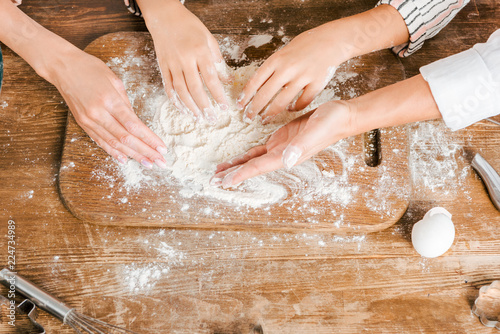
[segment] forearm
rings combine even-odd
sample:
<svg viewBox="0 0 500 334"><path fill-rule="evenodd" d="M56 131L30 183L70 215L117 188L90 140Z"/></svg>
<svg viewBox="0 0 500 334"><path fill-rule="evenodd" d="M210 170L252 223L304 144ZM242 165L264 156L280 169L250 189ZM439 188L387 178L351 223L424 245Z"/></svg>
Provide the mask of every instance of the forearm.
<svg viewBox="0 0 500 334"><path fill-rule="evenodd" d="M354 57L369 53L378 50L392 47L407 42L409 38L408 30L404 21L400 13L394 7L387 5L382 5L362 13L330 22L317 28L329 30L330 40L325 44L339 49L342 59L338 59L342 62Z"/></svg>
<svg viewBox="0 0 500 334"><path fill-rule="evenodd" d="M139 6L147 26L150 31L155 29L157 27L163 28L166 26L160 21L165 20L165 15L174 15L179 10L186 10L185 8L179 0L136 0L136 2Z"/></svg>
<svg viewBox="0 0 500 334"><path fill-rule="evenodd" d="M362 133L373 129L399 125L419 121L442 118L428 84L420 74L411 78L369 93L351 100L347 102L353 114L352 135Z"/></svg>
<svg viewBox="0 0 500 334"><path fill-rule="evenodd" d="M30 64L37 73L47 80L53 83L54 77L54 72L59 61L63 56L69 52L73 52L78 49L60 37L44 28L26 15L14 5L10 1L0 0L0 40Z"/></svg>

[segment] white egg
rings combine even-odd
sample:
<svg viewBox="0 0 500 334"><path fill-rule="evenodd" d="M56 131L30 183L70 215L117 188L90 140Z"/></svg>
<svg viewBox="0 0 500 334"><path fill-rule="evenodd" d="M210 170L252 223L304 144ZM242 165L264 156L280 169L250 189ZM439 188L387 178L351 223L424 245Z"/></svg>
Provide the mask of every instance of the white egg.
<svg viewBox="0 0 500 334"><path fill-rule="evenodd" d="M445 253L452 245L454 241L455 233L454 225L451 219L451 214L445 209L440 207L436 207L427 212L423 219L418 222L413 226L412 233L412 242L415 249L422 256L429 258L437 257Z"/></svg>

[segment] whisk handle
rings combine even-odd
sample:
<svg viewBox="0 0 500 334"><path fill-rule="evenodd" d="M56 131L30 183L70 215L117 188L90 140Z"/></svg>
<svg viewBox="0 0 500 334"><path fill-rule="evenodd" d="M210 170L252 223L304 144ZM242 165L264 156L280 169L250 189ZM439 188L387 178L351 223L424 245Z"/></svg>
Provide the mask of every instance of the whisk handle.
<svg viewBox="0 0 500 334"><path fill-rule="evenodd" d="M13 290L12 286L16 289L14 290L32 301L36 306L61 320L64 324L65 317L74 309L68 307L59 300L44 291L28 280L5 268L0 271L0 283L9 289Z"/></svg>

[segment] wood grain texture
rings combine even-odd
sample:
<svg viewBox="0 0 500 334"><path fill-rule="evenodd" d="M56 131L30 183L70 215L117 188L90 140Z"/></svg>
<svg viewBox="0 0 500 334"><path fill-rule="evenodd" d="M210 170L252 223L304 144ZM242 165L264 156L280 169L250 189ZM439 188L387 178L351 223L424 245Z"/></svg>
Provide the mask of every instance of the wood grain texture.
<svg viewBox="0 0 500 334"><path fill-rule="evenodd" d="M57 186L67 111L57 90L41 79L17 56L3 46L6 68L5 79L0 98L0 121L0 255L5 262L7 221L12 218L16 223L16 241L17 271L70 305L92 316L143 333L322 333L390 333L495 334L497 330L483 327L470 310L480 287L500 278L500 215L490 202L481 181L470 168L468 157L477 150L500 171L499 128L481 121L463 131L451 133L438 121L422 123L409 127L410 158L418 169L412 170L413 198L406 213L396 224L383 231L363 236L340 238L331 233L286 233L255 231L174 230L170 229L91 225L77 219L61 204ZM376 1L303 1L202 1L189 0L186 5L215 32L225 34L244 33L260 34L284 25L286 34L292 37L299 32L332 19L371 8ZM50 15L38 10L47 5L47 0L24 0L23 11L82 48L99 36L112 32L145 29L141 20L126 13L121 2L100 0L51 2L56 12ZM500 20L499 1L472 1L453 22L412 57L402 60L408 74L413 75L423 63L464 49L485 38ZM429 208L442 205L452 213L456 229L456 240L449 252L437 259L421 259L410 244L411 228ZM40 321L49 333L75 333L44 312L40 312ZM0 334L30 333L29 322L20 316L14 328L0 321ZM429 173L444 165L449 173ZM29 102L32 98L43 103L36 106ZM435 129L428 138L421 136L431 129ZM439 149L456 145L456 151ZM264 19L273 18L273 23L259 22ZM0 295L8 292L0 286Z"/></svg>
<svg viewBox="0 0 500 334"><path fill-rule="evenodd" d="M381 163L375 167L366 166L364 150L363 137L358 136L337 154L321 153L315 157L319 169L338 175L348 173L349 185L343 185L339 189L354 187L358 189L349 204L332 202L323 196L304 201L294 187L283 179L272 180L286 186L288 194L284 200L263 208L242 207L204 196L196 196L187 199L181 195L182 187L174 184L156 187L143 186L136 190L128 190L126 186L127 181L115 162L108 159L107 153L97 147L78 125L73 117L69 116L59 178L60 192L64 203L75 216L85 221L103 224L184 228L221 229L266 229L280 231L327 231L341 234L374 232L389 227L399 220L407 208L411 191L408 162L407 135L405 127L381 130ZM85 50L107 63L116 58L121 59L132 56L144 62L140 67L132 66L126 70L130 87L144 87L151 92L161 89L161 79L158 71L153 71L155 62L153 42L148 33L129 33L107 34L91 43ZM379 87L383 87L403 79L403 69L394 55L387 50L352 60L347 66L339 68L333 79L352 76L336 88L344 98L358 96ZM219 36L219 41L230 39L242 48L246 61L261 60L263 55L269 56L279 45L272 42L259 50L252 46L247 48L249 37ZM147 95L134 100L134 108L144 121L148 121L141 112L151 96ZM151 177L154 183L166 175L152 172ZM353 160L353 166L347 171L348 158ZM299 210L305 205L312 210ZM204 209L208 207L212 209L208 212ZM223 213L217 216L214 212ZM182 207L188 205L188 210Z"/></svg>

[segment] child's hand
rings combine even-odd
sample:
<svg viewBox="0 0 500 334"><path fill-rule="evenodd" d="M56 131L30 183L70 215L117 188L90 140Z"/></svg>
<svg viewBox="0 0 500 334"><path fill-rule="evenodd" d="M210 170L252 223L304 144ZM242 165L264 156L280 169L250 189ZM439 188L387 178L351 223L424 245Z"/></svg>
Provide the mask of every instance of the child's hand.
<svg viewBox="0 0 500 334"><path fill-rule="evenodd" d="M157 136L137 117L130 104L123 84L107 66L100 60L75 48L74 51L62 55L62 61L53 61L58 66L57 71L53 71L48 79L57 87L73 114L77 122L98 145L120 162L125 163L128 156L136 160L147 168L152 168L154 163L163 168L167 165L162 154L168 153L165 145L161 139Z"/></svg>
<svg viewBox="0 0 500 334"><path fill-rule="evenodd" d="M228 79L218 75L215 64L223 61L217 41L199 19L183 6L178 0L162 1L149 0L139 2L148 27L152 35L154 42L159 65L161 70L165 89L169 97L180 110L191 113L197 119L203 117L213 123L217 116L204 87L206 85L211 94L222 110L227 109L228 103L221 82Z"/></svg>
<svg viewBox="0 0 500 334"><path fill-rule="evenodd" d="M301 34L295 38L285 47L271 56L259 69L255 75L247 84L239 100L239 108L245 107L245 115L251 119L260 113L264 122L268 122L271 118L286 109L291 110L300 110L306 107L326 85L332 77L337 66L348 59L371 52L407 42L409 37L405 22L397 10L389 5L381 5L366 12L327 23ZM300 94L295 104L291 102Z"/></svg>
<svg viewBox="0 0 500 334"><path fill-rule="evenodd" d="M216 175L211 179L211 184L226 188L236 185L249 178L285 167L290 168L303 162L330 145L350 135L354 128L355 117L348 104L342 101L331 101L322 105L314 111L297 118L274 133L265 145L256 146L245 153L217 166Z"/></svg>
<svg viewBox="0 0 500 334"><path fill-rule="evenodd" d="M286 109L290 111L300 110L309 105L318 93L326 86L333 76L338 65L343 62L344 57L332 37L336 32L331 28L332 24L327 24L302 33L296 37L286 46L269 57L246 85L238 102L240 108L245 107L245 116L252 120L259 112L265 124L273 117ZM295 103L291 102L303 91Z"/></svg>

